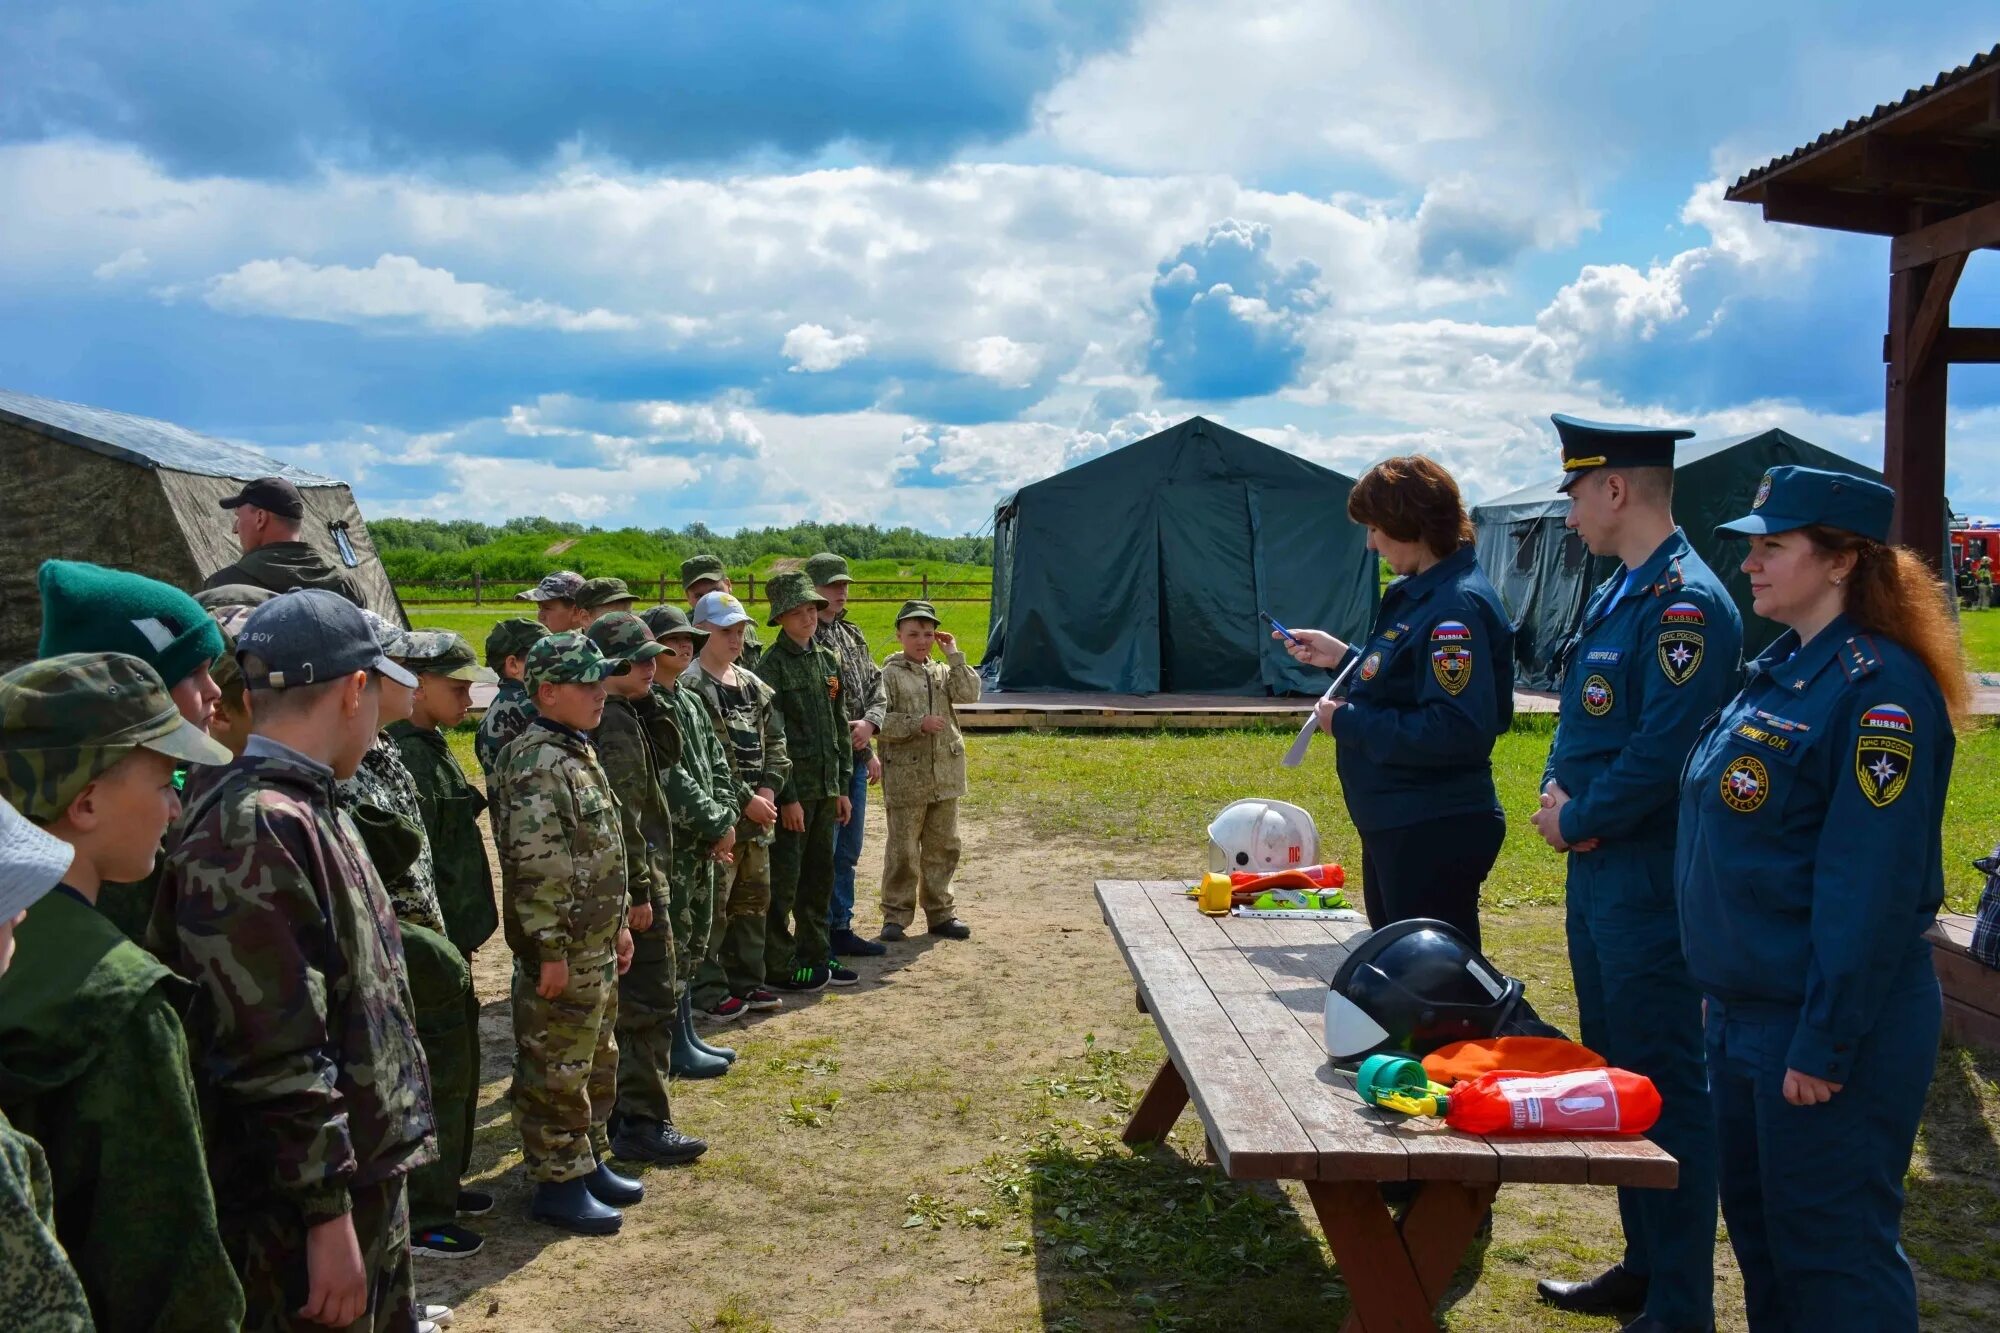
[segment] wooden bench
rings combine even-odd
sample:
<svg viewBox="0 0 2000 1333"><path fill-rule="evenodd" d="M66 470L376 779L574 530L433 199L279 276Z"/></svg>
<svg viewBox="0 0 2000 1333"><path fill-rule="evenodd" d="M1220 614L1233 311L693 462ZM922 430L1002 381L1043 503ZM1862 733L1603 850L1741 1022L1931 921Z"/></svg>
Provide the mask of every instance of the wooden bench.
<svg viewBox="0 0 2000 1333"><path fill-rule="evenodd" d="M1975 919L1969 915L1941 914L1927 935L1933 945L1934 964L1944 998L1944 1029L1947 1036L1961 1044L2000 1050L2000 972L1985 966L1971 955L1970 948Z"/></svg>
<svg viewBox="0 0 2000 1333"><path fill-rule="evenodd" d="M1674 1158L1642 1138L1497 1140L1461 1134L1433 1121L1410 1119L1363 1104L1350 1074L1328 1064L1321 1019L1327 986L1359 924L1204 917L1184 894L1185 881L1098 881L1095 889L1107 923L1136 981L1141 1005L1156 1020L1169 1054L1123 1133L1128 1144L1162 1140L1191 1100L1206 1128L1209 1152L1229 1178L1303 1181L1351 1297L1346 1333L1436 1329L1435 1310L1501 1184L1511 1182L1671 1188L1678 1178ZM1416 1191L1399 1225L1378 1188L1383 1181L1416 1181Z"/></svg>

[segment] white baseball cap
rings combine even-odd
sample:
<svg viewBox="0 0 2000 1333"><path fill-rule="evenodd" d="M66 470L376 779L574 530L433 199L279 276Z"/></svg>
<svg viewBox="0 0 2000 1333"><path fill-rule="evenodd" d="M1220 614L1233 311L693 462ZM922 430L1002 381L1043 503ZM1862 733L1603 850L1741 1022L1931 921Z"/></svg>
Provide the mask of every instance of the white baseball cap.
<svg viewBox="0 0 2000 1333"><path fill-rule="evenodd" d="M732 593L718 590L703 595L696 603L690 613L690 620L697 624L706 624L719 629L727 629L739 623L749 622L753 619L744 609L740 601Z"/></svg>
<svg viewBox="0 0 2000 1333"><path fill-rule="evenodd" d="M0 924L8 923L61 882L74 860L75 847L37 827L5 800L0 800Z"/></svg>

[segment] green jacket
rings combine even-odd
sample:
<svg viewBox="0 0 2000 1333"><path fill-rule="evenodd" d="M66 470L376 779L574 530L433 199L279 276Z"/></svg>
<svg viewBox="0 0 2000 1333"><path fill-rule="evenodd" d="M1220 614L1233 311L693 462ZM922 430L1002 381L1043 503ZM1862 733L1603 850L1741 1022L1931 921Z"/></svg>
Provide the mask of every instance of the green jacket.
<svg viewBox="0 0 2000 1333"><path fill-rule="evenodd" d="M724 836L735 824L743 805L728 752L717 731L717 723L702 697L694 690L677 684L673 688L654 687L653 698L674 716L683 743L679 761L664 776L667 804L675 834L689 844L709 844Z"/></svg>
<svg viewBox="0 0 2000 1333"><path fill-rule="evenodd" d="M538 714L523 682L505 679L499 685L496 695L480 721L475 742L475 755L486 777L491 780L501 750L524 731Z"/></svg>
<svg viewBox="0 0 2000 1333"><path fill-rule="evenodd" d="M9 1327L19 1333L91 1333L94 1323L78 1277L56 1236L53 1221L54 1192L43 1150L35 1141L16 1130L0 1114L0 1311L6 1311Z"/></svg>
<svg viewBox="0 0 2000 1333"><path fill-rule="evenodd" d="M672 832L663 789L661 766L647 737L647 722L633 701L615 695L606 698L602 719L592 738L598 760L619 806L620 827L624 848L628 897L633 905L651 902L656 926L664 927L670 914L668 866L672 850ZM677 737L672 750L678 754Z"/></svg>
<svg viewBox="0 0 2000 1333"><path fill-rule="evenodd" d="M244 1317L243 1295L218 1230L188 1049L180 1017L196 992L80 898L58 889L33 906L19 929L16 961L0 980L0 1110L46 1148L55 1191L57 1235L78 1271L100 1330L234 1330Z"/></svg>
<svg viewBox="0 0 2000 1333"><path fill-rule="evenodd" d="M420 813L432 856L438 902L444 918L445 933L461 953L469 956L492 936L498 925L492 869L477 819L489 804L484 794L470 782L440 730L419 728L404 720L387 729L416 785Z"/></svg>
<svg viewBox="0 0 2000 1333"><path fill-rule="evenodd" d="M367 606L358 586L350 576L334 568L314 548L302 541L282 541L268 544L241 556L237 561L210 575L201 586L206 590L237 584L249 584L280 594L297 587L331 590L358 606Z"/></svg>
<svg viewBox="0 0 2000 1333"><path fill-rule="evenodd" d="M782 632L763 654L756 674L775 691L778 710L783 719L792 771L778 797L780 804L845 796L849 793L854 757L841 696L839 658L830 650L813 641L802 647Z"/></svg>

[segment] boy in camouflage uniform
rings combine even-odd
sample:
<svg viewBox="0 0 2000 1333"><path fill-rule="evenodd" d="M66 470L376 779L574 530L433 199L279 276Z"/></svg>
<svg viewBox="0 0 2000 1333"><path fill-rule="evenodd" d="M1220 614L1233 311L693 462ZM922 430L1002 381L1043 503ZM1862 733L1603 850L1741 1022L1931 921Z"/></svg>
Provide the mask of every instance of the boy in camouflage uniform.
<svg viewBox="0 0 2000 1333"><path fill-rule="evenodd" d="M207 994L190 1036L215 1119L210 1158L225 1240L244 1286L247 1330L343 1327L407 1333L415 1319L405 1190L408 1172L435 1157L428 1071L416 1030L396 919L352 821L335 806L335 783L353 774L378 731L378 679L414 680L383 655L360 611L331 591L303 589L276 597L249 614L238 637L238 661L250 694L255 729L244 751L186 810L164 874L177 924L177 967Z"/></svg>
<svg viewBox="0 0 2000 1333"><path fill-rule="evenodd" d="M674 1129L668 1087L676 1045L677 981L683 949L677 938L670 886L672 831L662 782L680 756L681 740L672 718L653 701L651 687L662 648L640 617L614 612L595 621L588 634L609 660L625 663L628 671L608 678L604 715L592 736L603 769L620 804L634 944L633 963L619 980L616 1036L619 1052L616 1107L611 1122L612 1147L620 1158L671 1165L693 1160L706 1147Z"/></svg>
<svg viewBox="0 0 2000 1333"><path fill-rule="evenodd" d="M352 816L363 807L371 807L401 821L420 835L424 827L416 784L386 728L408 718L412 712L415 677L405 671L409 686L387 675L377 681L379 730L354 773L337 784L336 797L341 808ZM432 855L427 841L419 841L415 857L397 874L377 866L397 919L442 935L445 929L442 910L438 902ZM385 658L399 663L411 653L411 635L365 609L363 614Z"/></svg>
<svg viewBox="0 0 2000 1333"><path fill-rule="evenodd" d="M148 876L167 825L181 810L172 782L178 763L227 763L227 751L183 718L160 676L143 661L122 654L90 653L43 658L0 678L0 795L71 848L72 861L61 885L34 905L17 931L24 959L0 979L0 1109L48 1152L58 1237L76 1265L99 1329L232 1330L243 1313L242 1293L219 1233L182 1020L194 990L95 910L103 887Z"/></svg>
<svg viewBox="0 0 2000 1333"><path fill-rule="evenodd" d="M803 571L794 571L770 579L771 624L782 631L761 658L757 675L773 688L786 731L792 771L779 797L780 827L772 852L772 904L767 918L766 973L780 989L805 992L857 982L857 975L834 960L827 928L838 830L851 819L850 783L855 760L840 696L839 660L831 651L813 642L820 608L826 604Z"/></svg>
<svg viewBox="0 0 2000 1333"><path fill-rule="evenodd" d="M901 606L896 624L901 650L884 661L883 674L887 703L882 735L883 799L888 827L881 891L885 940L903 940L919 899L931 934L959 940L969 938L970 928L956 917L950 885L961 855L956 816L958 799L966 792L966 752L953 705L978 701L981 683L951 634L940 629L936 611L928 601L912 600ZM944 648L945 662L933 658L933 646Z"/></svg>
<svg viewBox="0 0 2000 1333"><path fill-rule="evenodd" d="M680 567L680 578L692 620L694 610L700 601L713 591L733 595L733 585L720 558L710 553L700 553L684 561ZM743 645L737 659L737 665L753 671L764 649L753 623L746 628Z"/></svg>
<svg viewBox="0 0 2000 1333"><path fill-rule="evenodd" d="M503 750L494 774L493 803L496 844L502 865L503 932L516 957L511 992L517 1051L511 1101L528 1173L535 1185L530 1217L583 1235L613 1234L623 1222L617 1207L643 1198L640 1184L610 1171L607 1124L617 1094L617 976L630 966L634 940L626 926L627 878L618 804L588 737L604 716L606 677L627 670L626 664L609 662L583 633L567 632L540 639L528 651L525 676L539 713L533 725Z"/></svg>
<svg viewBox="0 0 2000 1333"><path fill-rule="evenodd" d="M684 675L685 685L704 702L731 756L738 821L732 862L718 877L711 942L695 977L693 1003L712 1018L725 1021L741 1018L747 1010L777 1008L782 1001L765 987L766 929L770 895L770 849L777 820L776 795L789 777L790 761L782 722L770 687L737 663L751 622L740 602L729 592L708 592L695 606L690 619L707 636L695 665Z"/></svg>
<svg viewBox="0 0 2000 1333"><path fill-rule="evenodd" d="M853 930L856 873L863 849L868 786L881 779L881 766L871 742L882 729L885 704L881 670L876 664L864 632L846 617L845 606L852 579L845 558L825 551L808 559L805 570L819 595L828 603L820 609L813 642L832 651L840 663L841 697L854 759L848 791L852 814L836 838L834 878L829 916L832 953L836 956L880 956L886 952L885 945L859 937Z"/></svg>
<svg viewBox="0 0 2000 1333"><path fill-rule="evenodd" d="M525 655L529 647L548 632L535 620L511 619L497 622L485 641L485 663L499 678L498 691L481 720L475 741L475 755L485 777L490 778L501 749L524 731L535 715L524 680Z"/></svg>
<svg viewBox="0 0 2000 1333"><path fill-rule="evenodd" d="M584 629L592 618L577 606L577 598L586 581L575 571L559 570L544 576L535 588L516 594L517 599L535 603L534 619L550 634Z"/></svg>

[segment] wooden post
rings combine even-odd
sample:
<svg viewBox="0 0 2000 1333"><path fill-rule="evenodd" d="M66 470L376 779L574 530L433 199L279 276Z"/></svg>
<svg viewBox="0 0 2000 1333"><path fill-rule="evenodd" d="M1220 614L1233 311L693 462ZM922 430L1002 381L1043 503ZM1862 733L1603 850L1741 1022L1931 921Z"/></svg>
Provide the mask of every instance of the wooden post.
<svg viewBox="0 0 2000 1333"><path fill-rule="evenodd" d="M483 590L482 585L482 576L480 570L475 569L473 577L473 585L474 597L473 602L475 607L482 605Z"/></svg>
<svg viewBox="0 0 2000 1333"><path fill-rule="evenodd" d="M921 575L922 595L923 600L928 601L930 597L928 582L928 574Z"/></svg>
<svg viewBox="0 0 2000 1333"><path fill-rule="evenodd" d="M667 603L667 574L663 571L659 574L658 587L658 594L657 603L663 605Z"/></svg>
<svg viewBox="0 0 2000 1333"><path fill-rule="evenodd" d="M1935 351L1936 337L1924 338L1923 329L1944 327L1937 313L1941 303L1948 312L1950 287L1963 263L1948 268L1936 262L1894 272L1890 281L1889 336L1883 469L1886 482L1897 493L1891 539L1916 551L1935 566L1941 566L1947 518L1944 500L1948 359ZM1933 281L1939 282L1943 290L1931 291Z"/></svg>
<svg viewBox="0 0 2000 1333"><path fill-rule="evenodd" d="M742 600L746 603L754 603L756 594L756 577L754 571L746 576L747 588L747 594Z"/></svg>

